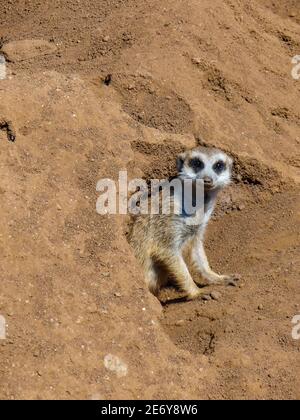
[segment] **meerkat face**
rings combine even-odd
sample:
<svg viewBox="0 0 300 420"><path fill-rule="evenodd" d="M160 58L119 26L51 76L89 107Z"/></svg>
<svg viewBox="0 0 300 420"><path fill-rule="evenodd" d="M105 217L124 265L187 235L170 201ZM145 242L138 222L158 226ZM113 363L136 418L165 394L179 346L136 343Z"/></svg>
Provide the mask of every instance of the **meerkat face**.
<svg viewBox="0 0 300 420"><path fill-rule="evenodd" d="M231 177L231 172L233 161L230 157L220 150L211 148L198 147L179 155L177 159L177 167L179 178L184 179L203 179L205 190L211 190L223 188L230 183Z"/></svg>

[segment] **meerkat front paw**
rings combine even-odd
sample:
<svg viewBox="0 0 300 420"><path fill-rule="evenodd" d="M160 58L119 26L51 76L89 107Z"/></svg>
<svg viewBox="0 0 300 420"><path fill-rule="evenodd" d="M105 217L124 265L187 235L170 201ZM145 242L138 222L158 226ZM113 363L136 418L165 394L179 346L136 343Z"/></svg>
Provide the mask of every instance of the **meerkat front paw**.
<svg viewBox="0 0 300 420"><path fill-rule="evenodd" d="M240 279L240 275L236 274L232 274L230 275L226 275L222 276L223 278L222 283L226 285L224 286L231 286L236 287L238 286L238 282Z"/></svg>
<svg viewBox="0 0 300 420"><path fill-rule="evenodd" d="M206 278L208 282L208 284L213 285L232 286L236 287L237 286L237 282L240 280L240 276L236 274L228 275L219 275L215 273L210 273L210 275L206 276Z"/></svg>

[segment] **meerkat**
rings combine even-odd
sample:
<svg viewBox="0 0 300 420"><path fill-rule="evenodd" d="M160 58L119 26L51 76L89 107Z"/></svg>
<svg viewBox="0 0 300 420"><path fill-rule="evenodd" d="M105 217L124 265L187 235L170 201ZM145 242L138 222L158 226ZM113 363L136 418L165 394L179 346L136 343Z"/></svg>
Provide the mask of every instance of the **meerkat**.
<svg viewBox="0 0 300 420"><path fill-rule="evenodd" d="M233 275L220 275L211 270L204 248L204 236L207 225L212 215L218 194L221 190L230 184L233 160L221 150L213 148L198 147L180 154L177 158L177 174L176 178L182 181L186 179L194 180L202 180L204 185L204 201L203 216L198 224L188 224L189 219L184 213L178 214L154 214L137 216L132 228L130 240L137 258L143 267L146 275L146 281L150 291L157 296L159 291L170 277L184 293L188 299L194 299L205 293L197 285L200 279L193 280L188 267L188 261L196 273L206 280L209 284L234 285L239 276Z"/></svg>

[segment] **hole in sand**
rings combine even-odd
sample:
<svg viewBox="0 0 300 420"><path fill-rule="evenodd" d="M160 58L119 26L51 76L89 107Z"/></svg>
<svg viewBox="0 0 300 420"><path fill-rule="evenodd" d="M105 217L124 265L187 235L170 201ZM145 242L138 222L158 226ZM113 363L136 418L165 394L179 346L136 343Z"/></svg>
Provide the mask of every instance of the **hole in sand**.
<svg viewBox="0 0 300 420"><path fill-rule="evenodd" d="M158 129L164 132L177 133L185 133L193 131L193 113L188 103L173 91L162 86L151 78L139 76L126 75L122 74L115 77L114 82L115 87L122 96L122 106L124 111L130 115L133 119L146 126Z"/></svg>

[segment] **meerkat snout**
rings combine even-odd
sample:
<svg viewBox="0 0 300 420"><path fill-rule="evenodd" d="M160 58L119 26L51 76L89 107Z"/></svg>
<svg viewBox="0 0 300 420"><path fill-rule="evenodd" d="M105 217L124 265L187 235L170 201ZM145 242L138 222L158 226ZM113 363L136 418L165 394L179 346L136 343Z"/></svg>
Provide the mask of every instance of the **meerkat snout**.
<svg viewBox="0 0 300 420"><path fill-rule="evenodd" d="M229 184L231 180L231 173L233 161L230 157L220 150L216 149L210 149L199 147L181 154L177 159L177 169L179 178L184 179L190 178L191 179L202 179L204 183L204 188L207 190L211 190L223 188Z"/></svg>
<svg viewBox="0 0 300 420"><path fill-rule="evenodd" d="M213 186L213 179L210 177L206 176L203 178L204 186L211 187Z"/></svg>

